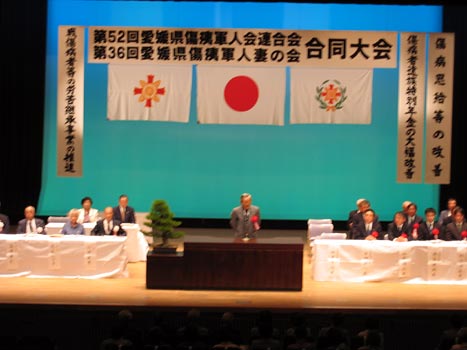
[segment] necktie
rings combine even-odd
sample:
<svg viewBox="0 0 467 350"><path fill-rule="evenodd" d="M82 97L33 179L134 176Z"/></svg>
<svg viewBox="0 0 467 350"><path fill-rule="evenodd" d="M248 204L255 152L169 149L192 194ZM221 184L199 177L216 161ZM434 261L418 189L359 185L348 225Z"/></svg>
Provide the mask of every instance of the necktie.
<svg viewBox="0 0 467 350"><path fill-rule="evenodd" d="M110 233L109 232L109 223L106 219L104 222L104 229L106 234Z"/></svg>
<svg viewBox="0 0 467 350"><path fill-rule="evenodd" d="M366 228L367 233L371 232L370 231L370 225L368 224L367 223Z"/></svg>
<svg viewBox="0 0 467 350"><path fill-rule="evenodd" d="M29 233L32 233L33 231L32 221L30 219L29 221Z"/></svg>
<svg viewBox="0 0 467 350"><path fill-rule="evenodd" d="M430 231L433 229L433 223L430 223L429 227Z"/></svg>
<svg viewBox="0 0 467 350"><path fill-rule="evenodd" d="M124 222L125 220L125 209L123 208L121 208L121 222Z"/></svg>

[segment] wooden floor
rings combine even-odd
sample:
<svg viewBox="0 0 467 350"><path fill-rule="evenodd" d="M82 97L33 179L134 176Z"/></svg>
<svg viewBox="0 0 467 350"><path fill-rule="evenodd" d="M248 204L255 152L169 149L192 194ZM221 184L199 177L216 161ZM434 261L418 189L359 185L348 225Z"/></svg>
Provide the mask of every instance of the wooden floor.
<svg viewBox="0 0 467 350"><path fill-rule="evenodd" d="M437 310L467 310L467 285L421 285L393 283L358 283L316 282L311 279L311 259L309 247L304 243L303 290L298 292L212 291L148 290L145 286L145 262L129 263L129 278L114 278L94 280L78 279L59 279L15 277L1 279L0 304L19 305L52 305L156 307L178 309L197 307L205 309L259 309L264 308L287 311L300 310ZM305 237L303 231L269 231L268 235L297 235ZM206 230L193 230L188 234L206 234ZM231 233L221 230L212 230L214 235Z"/></svg>

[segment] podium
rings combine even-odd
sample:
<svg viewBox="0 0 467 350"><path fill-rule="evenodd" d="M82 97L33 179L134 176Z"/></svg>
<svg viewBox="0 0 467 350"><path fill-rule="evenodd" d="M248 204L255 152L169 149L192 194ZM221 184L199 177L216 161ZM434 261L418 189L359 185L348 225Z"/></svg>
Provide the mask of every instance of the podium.
<svg viewBox="0 0 467 350"><path fill-rule="evenodd" d="M298 291L302 289L303 261L303 251L304 243L302 239L297 237L265 238L259 238L246 241L241 239L197 236L198 237L185 237L183 253L171 254L154 254L150 252L147 257L146 283L147 289L238 290L291 290Z"/></svg>

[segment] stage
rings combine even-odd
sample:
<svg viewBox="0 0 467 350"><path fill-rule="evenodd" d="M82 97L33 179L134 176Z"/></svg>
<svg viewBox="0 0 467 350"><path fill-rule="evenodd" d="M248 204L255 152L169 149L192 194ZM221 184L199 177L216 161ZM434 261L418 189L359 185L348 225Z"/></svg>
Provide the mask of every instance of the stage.
<svg viewBox="0 0 467 350"><path fill-rule="evenodd" d="M195 291L171 290L146 290L146 262L128 263L129 278L109 278L93 280L84 279L44 278L28 278L24 277L2 278L2 287L0 291L0 302L4 305L37 305L115 307L131 307L135 308L156 307L167 309L182 309L193 307L209 310L237 309L242 310L268 309L286 312L310 310L349 310L360 311L377 310L381 311L408 310L467 310L467 285L436 285L430 284L321 282L313 281L311 277L311 251L306 241L306 232L301 230L269 230L260 233L272 237L302 237L304 242L303 267L303 289L299 291L219 291L199 290ZM230 230L218 229L186 229L186 235L210 234L214 236L231 234ZM173 242L179 244L179 249L183 250L183 239Z"/></svg>
<svg viewBox="0 0 467 350"><path fill-rule="evenodd" d="M99 343L109 335L110 327L115 321L118 310L127 309L133 311L135 324L144 331L150 328L155 313L162 313L171 327L178 327L184 323L186 313L194 307L201 311L202 323L215 330L223 312L230 311L235 314L235 324L247 338L259 311L271 310L275 326L284 331L290 324L290 316L297 312L304 313L315 335L336 311L346 316L344 326L353 334L363 329L365 320L370 316L378 318L385 335L385 350L419 350L434 349L442 330L449 326L449 317L453 314L464 314L467 309L467 285L448 285L388 283L362 283L316 282L311 279L311 252L306 240L306 230L268 230L260 233L272 237L299 237L303 239L303 287L301 291L256 291L164 290L146 289L146 262L128 263L128 278L83 279L10 277L1 279L0 298L0 316L4 320L0 335L20 337L35 335L47 336L55 342L57 350L99 350ZM186 235L231 235L231 230L207 229L185 229ZM183 251L183 239L179 239L179 249Z"/></svg>

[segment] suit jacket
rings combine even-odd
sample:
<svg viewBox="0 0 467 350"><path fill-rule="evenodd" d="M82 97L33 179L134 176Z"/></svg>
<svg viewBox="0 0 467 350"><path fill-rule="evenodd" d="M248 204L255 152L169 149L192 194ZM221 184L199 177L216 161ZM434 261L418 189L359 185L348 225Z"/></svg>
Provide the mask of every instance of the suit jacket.
<svg viewBox="0 0 467 350"><path fill-rule="evenodd" d="M129 206L128 205L125 209L125 214L123 218L120 212L120 208L121 207L117 206L113 208L113 216L114 220L117 220L123 223L136 223L135 212L133 208Z"/></svg>
<svg viewBox="0 0 467 350"><path fill-rule="evenodd" d="M381 223L375 219L372 223L372 228L369 233L366 230L366 225L364 221L361 221L356 224L352 226L351 232L352 232L351 238L354 239L366 239L367 236L372 234L374 231L378 232L378 236L377 239L382 239L383 235L381 234L382 228Z"/></svg>
<svg viewBox="0 0 467 350"><path fill-rule="evenodd" d="M254 224L251 219L256 215L258 219L258 225L262 224L261 223L260 209L257 206L251 205L247 213L245 211L241 206L235 207L232 211L230 217L230 225L234 232L235 237L243 238L248 233L249 238L256 238L256 234L257 230L255 230Z"/></svg>
<svg viewBox="0 0 467 350"><path fill-rule="evenodd" d="M113 235L113 231L109 234L106 233L104 223L105 219L102 219L97 221L95 226L94 227L91 232L91 235ZM121 223L119 220L113 219L112 222L113 226L112 224L111 231L117 224L119 227L119 229L117 233L118 236L126 236L126 231L121 227Z"/></svg>
<svg viewBox="0 0 467 350"><path fill-rule="evenodd" d="M9 221L9 219L7 215L3 214L0 213L0 220L3 224L4 225L2 229L0 229L0 233L9 233L10 226Z"/></svg>
<svg viewBox="0 0 467 350"><path fill-rule="evenodd" d="M461 235L462 231L467 231L467 222L465 221L464 221L460 230L457 227L456 223L454 222L449 223L446 227L443 235L442 239L446 240L446 241L461 240L463 239Z"/></svg>
<svg viewBox="0 0 467 350"><path fill-rule="evenodd" d="M451 211L448 209L446 209L441 211L438 219L438 223L441 225L448 225L446 224L450 222L445 222L446 219L451 217Z"/></svg>
<svg viewBox="0 0 467 350"><path fill-rule="evenodd" d="M431 240L435 239L435 238L432 232L435 228L438 229L438 238L440 238L441 240L442 234L442 229L441 225L437 222L434 222L433 227L432 229L429 228L427 223L428 222L424 221L420 224L418 231L418 240Z"/></svg>
<svg viewBox="0 0 467 350"><path fill-rule="evenodd" d="M26 228L27 222L28 221L26 218L19 220L17 227L17 233L26 233L27 231L27 226ZM45 226L45 222L42 219L38 218L34 218L36 229L40 227L42 227L43 230Z"/></svg>
<svg viewBox="0 0 467 350"><path fill-rule="evenodd" d="M409 226L406 221L402 226L401 230L398 229L397 225L393 222L392 222L388 224L387 235L388 233L388 238L389 240L393 240L396 238L400 237L403 233L407 234L407 239L412 241L412 237L410 232L409 231Z"/></svg>
<svg viewBox="0 0 467 350"><path fill-rule="evenodd" d="M409 231L412 232L413 226L416 223L420 224L419 225L423 222L424 218L422 216L416 215L415 216L413 222L412 221L409 225L408 221L409 219L407 216L407 223L409 227L408 228Z"/></svg>

